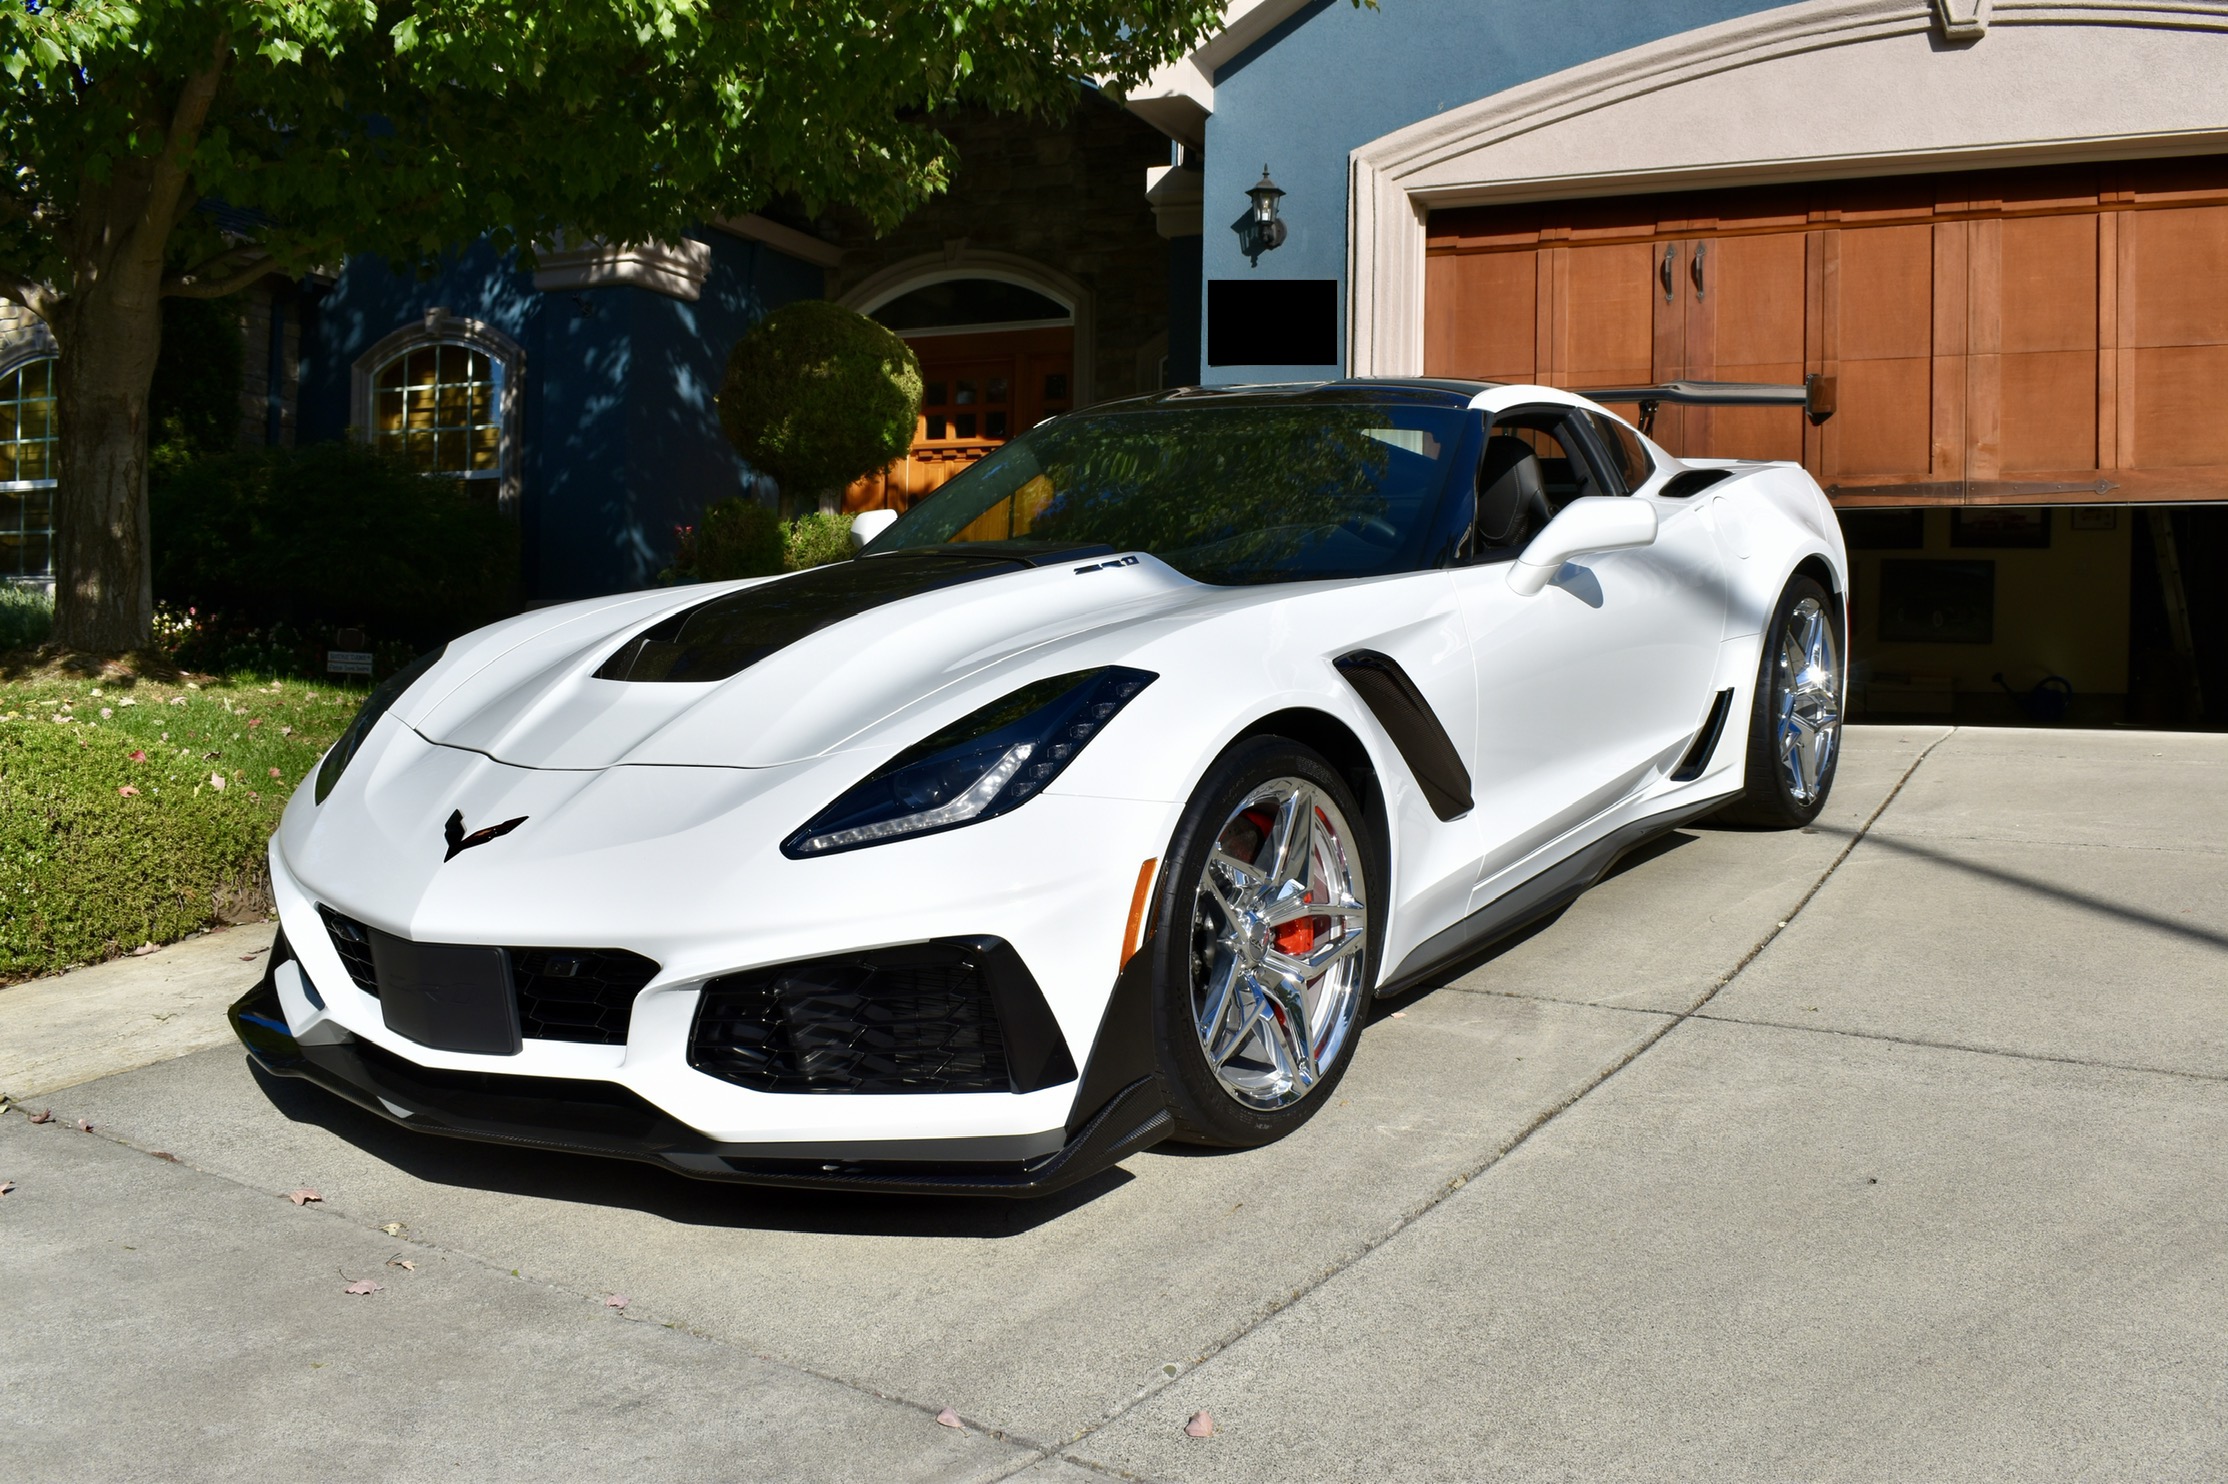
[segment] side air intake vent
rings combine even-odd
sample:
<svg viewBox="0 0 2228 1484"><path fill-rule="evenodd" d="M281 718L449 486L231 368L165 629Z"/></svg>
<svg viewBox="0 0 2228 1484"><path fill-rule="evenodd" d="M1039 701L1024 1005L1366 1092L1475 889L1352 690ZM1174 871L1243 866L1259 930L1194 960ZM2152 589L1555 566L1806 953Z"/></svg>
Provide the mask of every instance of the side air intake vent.
<svg viewBox="0 0 2228 1484"><path fill-rule="evenodd" d="M1662 498L1687 499L1729 477L1730 471L1723 469L1690 469L1676 475L1668 481L1660 492Z"/></svg>
<svg viewBox="0 0 2228 1484"><path fill-rule="evenodd" d="M1010 946L995 937L938 941L762 968L717 978L706 985L689 1042L688 1064L705 1074L768 1093L880 1094L1032 1091L1073 1080L1077 1074L1063 1037L1032 977Z"/></svg>

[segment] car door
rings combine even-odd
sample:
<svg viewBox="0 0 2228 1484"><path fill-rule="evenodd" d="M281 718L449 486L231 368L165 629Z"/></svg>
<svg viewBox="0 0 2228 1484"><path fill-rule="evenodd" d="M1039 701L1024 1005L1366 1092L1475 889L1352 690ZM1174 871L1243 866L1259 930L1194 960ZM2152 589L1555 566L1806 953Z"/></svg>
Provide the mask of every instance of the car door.
<svg viewBox="0 0 2228 1484"><path fill-rule="evenodd" d="M1587 410L1549 403L1494 413L1481 478L1503 467L1521 472L1515 439L1530 449L1542 487L1522 525L1477 533L1453 575L1476 666L1478 712L1472 767L1481 856L1479 881L1491 892L1500 873L1647 785L1676 764L1706 715L1727 603L1715 540L1693 503L1659 497L1665 479L1630 460L1635 449L1604 442ZM1545 589L1527 597L1508 585L1508 564L1548 517L1575 498L1594 494L1647 501L1657 508L1658 535L1650 546L1584 556L1564 565ZM1627 473L1643 475L1636 493Z"/></svg>

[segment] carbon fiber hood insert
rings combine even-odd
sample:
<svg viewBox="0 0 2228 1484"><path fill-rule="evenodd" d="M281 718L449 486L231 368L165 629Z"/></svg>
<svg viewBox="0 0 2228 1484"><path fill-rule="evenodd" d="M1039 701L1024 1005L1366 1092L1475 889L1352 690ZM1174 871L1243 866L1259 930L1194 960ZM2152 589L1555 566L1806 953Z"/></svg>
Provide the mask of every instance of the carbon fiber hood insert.
<svg viewBox="0 0 2228 1484"><path fill-rule="evenodd" d="M651 682L708 682L724 680L822 629L884 604L1028 567L1029 561L1009 556L892 555L834 563L719 597L674 613L630 639L593 673L598 679Z"/></svg>

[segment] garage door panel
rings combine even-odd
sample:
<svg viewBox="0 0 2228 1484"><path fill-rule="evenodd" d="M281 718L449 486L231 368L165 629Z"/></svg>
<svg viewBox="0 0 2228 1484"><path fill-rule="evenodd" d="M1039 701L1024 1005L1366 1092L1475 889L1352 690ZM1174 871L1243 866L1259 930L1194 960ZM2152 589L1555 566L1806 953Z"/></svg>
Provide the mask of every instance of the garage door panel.
<svg viewBox="0 0 2228 1484"><path fill-rule="evenodd" d="M2129 343L2139 346L2209 345L2228 343L2228 208L2212 207L2147 210L2130 213L2122 234L2122 252L2129 256L2132 284L2120 311L2131 318Z"/></svg>
<svg viewBox="0 0 2228 1484"><path fill-rule="evenodd" d="M1457 211L1433 216L1428 306L1466 321L1427 333L1427 370L1581 386L1688 378L1793 383L1812 373L1835 381L1837 414L1815 429L1790 410L1661 408L1656 435L1676 452L1729 457L1799 457L1851 500L1871 483L1924 500L2002 500L2007 481L2063 485L2068 499L2095 481L2178 499L2228 499L2228 495L2228 155L1772 187Z"/></svg>
<svg viewBox="0 0 2228 1484"><path fill-rule="evenodd" d="M2223 396L2228 390L2228 346L2169 346L2136 349L2132 354L2134 378L2133 450L2136 462L2145 467L2181 467L2228 464L2228 416L2223 415Z"/></svg>
<svg viewBox="0 0 2228 1484"><path fill-rule="evenodd" d="M1649 378L1652 368L1654 335L1655 249L1648 243L1566 248L1557 294L1560 384L1580 387Z"/></svg>
<svg viewBox="0 0 2228 1484"><path fill-rule="evenodd" d="M1933 354L1934 233L1930 224L1837 231L1832 249L1827 356L1844 362L1919 357Z"/></svg>
<svg viewBox="0 0 2228 1484"><path fill-rule="evenodd" d="M2097 344L2098 322L2096 306L2098 237L2097 217L2093 214L2009 219L2001 223L2000 344L2005 353L2084 350L2093 352Z"/></svg>
<svg viewBox="0 0 2228 1484"><path fill-rule="evenodd" d="M2003 356L1999 360L2002 470L2012 472L2093 468L2097 463L2096 419L2097 415L2096 355L2093 351L2052 351Z"/></svg>
<svg viewBox="0 0 2228 1484"><path fill-rule="evenodd" d="M1928 356L1846 361L1841 366L1837 401L1841 410L1823 426L1824 473L1837 476L1919 476L1930 472L1932 437L1931 398L1933 360Z"/></svg>

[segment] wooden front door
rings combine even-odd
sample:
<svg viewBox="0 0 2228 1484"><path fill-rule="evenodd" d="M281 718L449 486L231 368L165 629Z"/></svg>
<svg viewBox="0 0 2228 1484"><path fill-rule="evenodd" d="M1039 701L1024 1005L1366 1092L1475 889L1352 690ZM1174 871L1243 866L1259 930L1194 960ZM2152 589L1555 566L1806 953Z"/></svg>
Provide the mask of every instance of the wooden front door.
<svg viewBox="0 0 2228 1484"><path fill-rule="evenodd" d="M2228 219L2228 156L1944 175L1434 212L1426 276L1425 373L1583 387L1689 378L1793 383L1812 373L1832 381L1836 415L1815 428L1793 409L1661 409L1656 436L1676 453L1801 460L1843 505L2100 503L2228 499Z"/></svg>
<svg viewBox="0 0 2228 1484"><path fill-rule="evenodd" d="M846 492L845 509L852 511L885 508L903 510L1012 437L1072 405L1073 333L1071 326L1025 330L907 337L921 363L924 387L922 412L909 453L880 473L857 482Z"/></svg>

